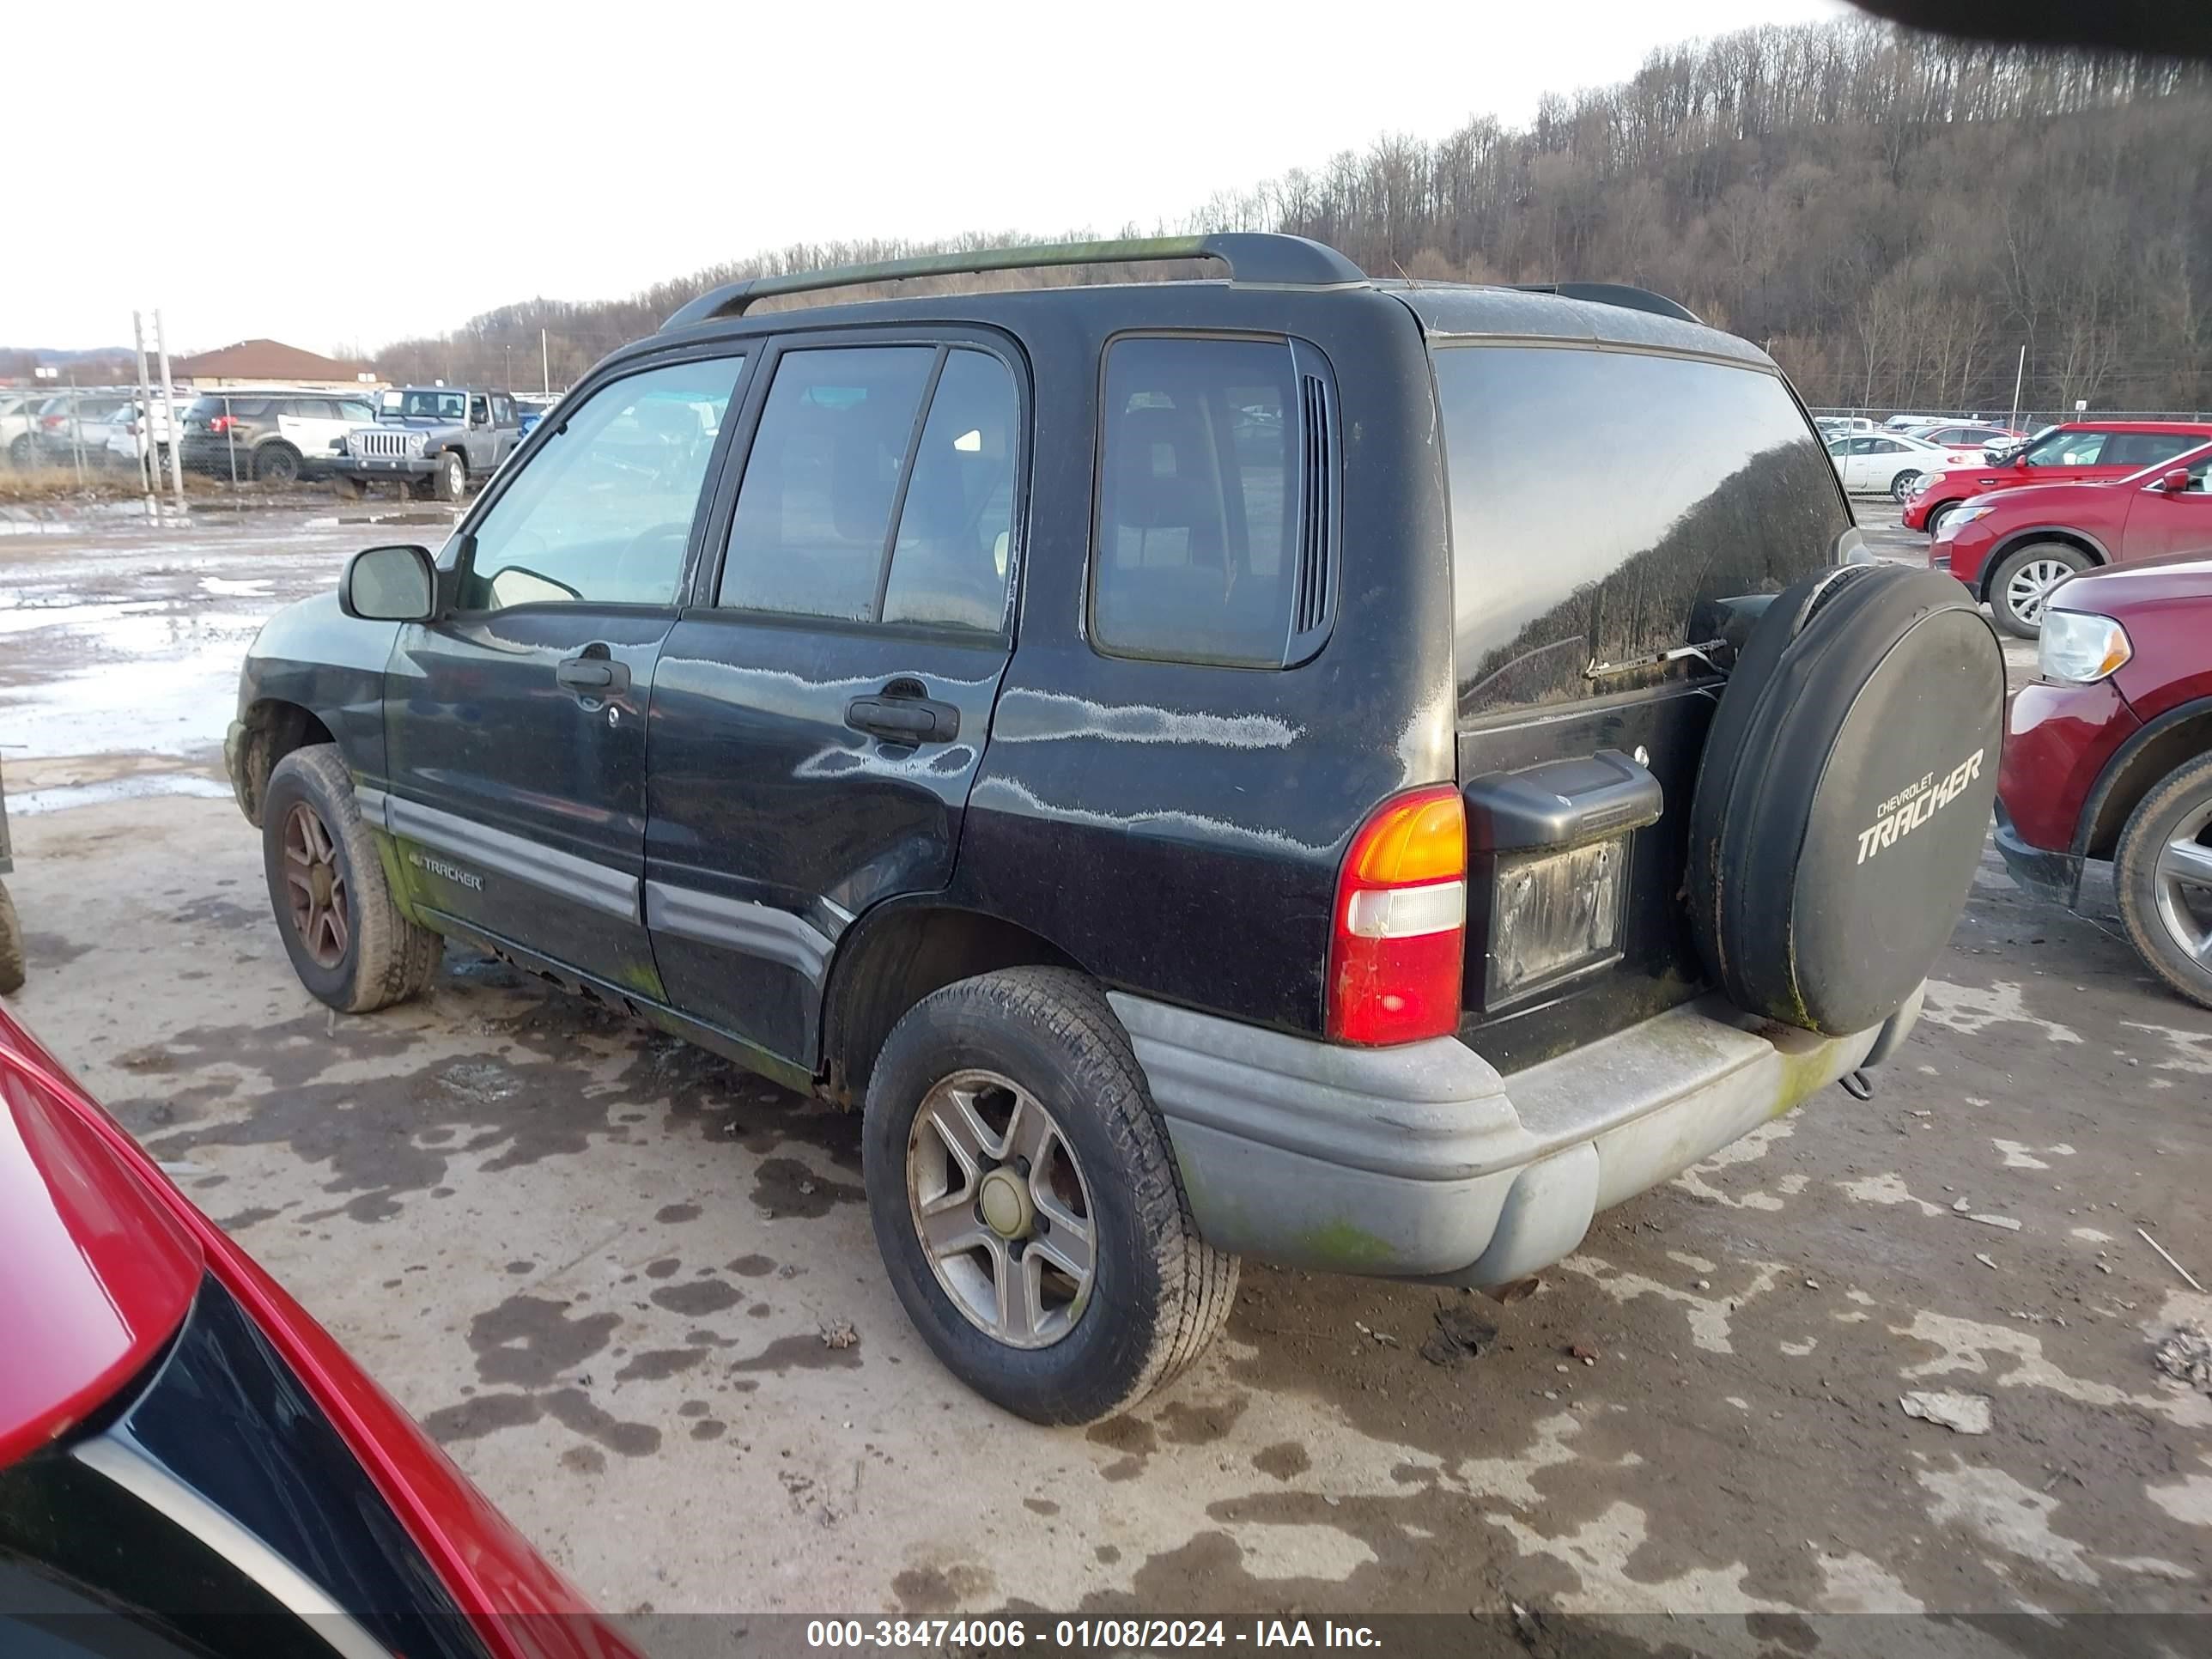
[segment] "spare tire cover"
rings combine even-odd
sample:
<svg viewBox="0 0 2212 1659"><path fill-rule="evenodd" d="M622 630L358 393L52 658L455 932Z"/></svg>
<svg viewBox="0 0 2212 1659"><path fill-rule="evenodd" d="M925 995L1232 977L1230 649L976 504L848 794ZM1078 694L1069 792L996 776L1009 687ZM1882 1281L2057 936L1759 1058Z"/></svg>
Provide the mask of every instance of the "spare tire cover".
<svg viewBox="0 0 2212 1659"><path fill-rule="evenodd" d="M1752 629L1712 720L1693 798L1687 890L1698 951L1729 998L1750 1013L1836 1036L1879 1025L1923 981L1956 923L1981 854L1996 786L2006 674L2000 641L1965 587L1945 574L1860 564L1827 571L1780 593Z"/></svg>

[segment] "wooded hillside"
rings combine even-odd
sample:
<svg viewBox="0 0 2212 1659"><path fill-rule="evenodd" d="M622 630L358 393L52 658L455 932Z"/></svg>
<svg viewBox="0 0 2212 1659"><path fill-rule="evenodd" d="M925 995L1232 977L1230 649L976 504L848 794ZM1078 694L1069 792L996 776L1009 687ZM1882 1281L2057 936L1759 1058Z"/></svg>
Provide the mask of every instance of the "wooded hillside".
<svg viewBox="0 0 2212 1659"><path fill-rule="evenodd" d="M1330 241L1375 274L1479 281L1620 280L1672 293L1711 320L1766 344L1812 404L1893 408L2008 408L2018 349L2028 347L2027 409L2198 409L2212 403L2212 74L2205 67L1953 42L1856 21L1749 31L1659 52L1626 84L1546 99L1533 125L1515 130L1483 117L1437 142L1393 137L1140 229L1273 228ZM811 265L1038 237L1033 231L913 245L869 242L788 248L700 272L623 301L584 305L536 301L477 317L447 340L404 342L376 354L386 373L403 377L506 375L525 387L538 382L540 327L551 335L556 387L715 281Z"/></svg>

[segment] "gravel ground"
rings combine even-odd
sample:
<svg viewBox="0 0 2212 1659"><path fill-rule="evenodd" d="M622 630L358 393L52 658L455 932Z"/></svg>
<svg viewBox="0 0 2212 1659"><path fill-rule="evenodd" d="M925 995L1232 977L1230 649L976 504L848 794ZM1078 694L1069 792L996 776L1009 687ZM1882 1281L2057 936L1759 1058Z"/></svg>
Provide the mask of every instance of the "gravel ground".
<svg viewBox="0 0 2212 1659"><path fill-rule="evenodd" d="M0 537L0 714L32 975L16 1006L202 1205L279 1275L595 1599L617 1612L750 1609L915 1615L1018 1605L1064 1611L1735 1613L1768 1652L1819 1645L1802 1614L2212 1610L2212 1401L2154 1367L2157 1340L2212 1309L2136 1236L2143 1226L2202 1279L2212 1277L2212 1224L2199 1186L2212 1144L2212 1018L2159 992L2127 951L2104 899L2075 918L2027 902L1990 854L1931 988L1926 1019L1865 1104L1833 1090L1673 1183L1600 1218L1581 1249L1524 1303L1249 1267L1226 1340L1176 1389L1091 1431L1045 1431L1003 1417L951 1383L909 1329L878 1271L860 1191L855 1121L458 951L425 1001L362 1019L334 1018L295 982L270 919L256 837L213 786L238 653L275 605L334 580L343 554L371 539L443 535L289 514L160 528L119 517L84 532ZM1901 1409L1908 1393L1985 1396L1989 1431L1966 1435ZM1437 1322L1472 1314L1499 1328L1480 1355L1438 1364L1421 1352ZM1948 1651L2033 1650L2037 1626L2003 1625ZM1914 556L1919 538L1875 527L1885 556Z"/></svg>

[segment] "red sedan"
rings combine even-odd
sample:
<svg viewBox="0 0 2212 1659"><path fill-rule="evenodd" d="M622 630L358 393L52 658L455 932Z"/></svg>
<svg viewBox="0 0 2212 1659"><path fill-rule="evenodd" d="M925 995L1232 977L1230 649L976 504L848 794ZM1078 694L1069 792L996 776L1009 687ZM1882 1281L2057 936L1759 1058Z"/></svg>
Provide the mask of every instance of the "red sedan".
<svg viewBox="0 0 2212 1659"><path fill-rule="evenodd" d="M1944 520L1929 546L1930 568L1947 570L1989 603L1998 624L2020 637L2035 637L2053 590L2078 573L2103 565L2212 551L2212 494L2208 494L2207 467L2212 444L2203 444L2122 478L2101 483L2060 483L2002 489L1970 501Z"/></svg>
<svg viewBox="0 0 2212 1659"><path fill-rule="evenodd" d="M0 1009L0 1653L391 1655L433 1659L611 1659L633 1651L295 1301L198 1211L4 1009Z"/></svg>
<svg viewBox="0 0 2212 1659"><path fill-rule="evenodd" d="M2071 908L2077 901L2084 860L2111 860L2118 905L2129 938L2148 967L2180 994L2212 1007L2212 559L2181 559L2100 570L2069 581L2047 610L2039 645L2040 679L2021 689L2011 703L1999 775L1995 842L2022 887Z"/></svg>
<svg viewBox="0 0 2212 1659"><path fill-rule="evenodd" d="M2029 442L2008 451L1990 451L1996 458L1925 476L1917 483L1905 507L1901 520L1907 528L1934 532L1972 495L1996 489L2056 482L2089 482L2120 478L2174 457L2212 440L2212 422L2105 421L2087 418L2048 428Z"/></svg>

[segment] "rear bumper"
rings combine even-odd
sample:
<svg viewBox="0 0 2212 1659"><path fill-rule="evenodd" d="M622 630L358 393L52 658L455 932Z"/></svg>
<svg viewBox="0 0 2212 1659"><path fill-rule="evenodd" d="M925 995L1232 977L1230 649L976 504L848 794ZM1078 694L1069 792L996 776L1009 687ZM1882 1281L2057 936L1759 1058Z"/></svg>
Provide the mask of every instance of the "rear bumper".
<svg viewBox="0 0 2212 1659"><path fill-rule="evenodd" d="M1918 1015L1918 994L1885 1026L1838 1039L1760 1024L1714 998L1684 1006L1507 1079L1452 1037L1381 1049L1349 1048L1265 1030L1117 993L1111 996L1165 1119L1200 1232L1216 1247L1290 1266L1378 1276L1435 1278L1467 1285L1505 1284L1559 1261L1578 1247L1595 1214L1663 1182L1859 1067L1891 1054Z"/></svg>

